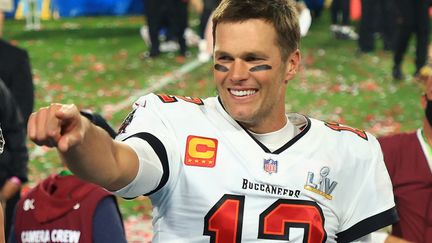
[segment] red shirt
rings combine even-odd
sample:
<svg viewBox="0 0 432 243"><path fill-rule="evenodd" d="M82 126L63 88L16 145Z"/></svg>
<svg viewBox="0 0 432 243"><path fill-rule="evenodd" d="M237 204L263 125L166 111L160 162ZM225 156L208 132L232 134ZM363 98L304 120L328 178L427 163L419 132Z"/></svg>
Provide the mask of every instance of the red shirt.
<svg viewBox="0 0 432 243"><path fill-rule="evenodd" d="M385 162L393 184L396 206L401 221L393 225L392 234L410 241L417 242L432 242L432 173L419 139L422 139L420 129L416 133L412 133L400 134L386 137L382 137L378 139L382 147Z"/></svg>
<svg viewBox="0 0 432 243"><path fill-rule="evenodd" d="M93 216L98 203L104 198L112 195L98 186L81 180L74 176L65 176L53 175L46 179L32 190L24 197L19 202L16 209L15 226L15 235L17 242L74 242L91 243L93 238Z"/></svg>

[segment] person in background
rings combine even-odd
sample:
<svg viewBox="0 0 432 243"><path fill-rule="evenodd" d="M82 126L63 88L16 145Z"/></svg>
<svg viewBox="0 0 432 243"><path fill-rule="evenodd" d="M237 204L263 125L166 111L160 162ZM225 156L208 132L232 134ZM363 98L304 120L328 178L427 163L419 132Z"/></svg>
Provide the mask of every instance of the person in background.
<svg viewBox="0 0 432 243"><path fill-rule="evenodd" d="M184 36L188 23L188 0L144 0L145 8L145 14L148 27L149 43L150 45L148 54L147 52L142 58L148 57L153 58L157 57L161 54L160 45L160 40L159 38L161 29L166 28L166 37L170 40L176 40L178 44L178 49L179 55L183 58L185 57L187 49L186 40ZM146 29L141 29L141 34L144 38L146 35Z"/></svg>
<svg viewBox="0 0 432 243"><path fill-rule="evenodd" d="M213 46L212 31L211 16L215 8L220 4L220 0L192 0L190 4L194 5L200 15L199 34L200 40L198 44L199 53L198 55L198 59L203 62L208 62L212 56Z"/></svg>
<svg viewBox="0 0 432 243"><path fill-rule="evenodd" d="M310 10L311 16L313 20L317 20L321 15L322 12L324 8L324 0L301 0L304 1L308 9ZM295 0L298 1L300 0Z"/></svg>
<svg viewBox="0 0 432 243"><path fill-rule="evenodd" d="M177 40L179 45L179 49L178 56L182 59L186 58L187 47L185 35L185 32L188 26L188 12L189 0L171 0L170 5L169 17L171 21L169 26L172 30L173 35Z"/></svg>
<svg viewBox="0 0 432 243"><path fill-rule="evenodd" d="M3 152L0 157L0 201L5 213L5 235L7 239L10 228L14 209L20 197L20 192L22 184L28 181L27 173L28 155L26 144L26 128L20 111L11 93L4 83L0 80L0 122L5 142Z"/></svg>
<svg viewBox="0 0 432 243"><path fill-rule="evenodd" d="M200 15L199 34L199 35L203 40L205 37L205 33L207 26L207 24L215 8L220 4L220 0L202 0L203 5L201 14Z"/></svg>
<svg viewBox="0 0 432 243"><path fill-rule="evenodd" d="M23 116L25 125L26 126L29 117L33 110L34 102L34 87L30 61L27 51L17 47L9 43L4 40L0 39L0 77L9 89L13 96Z"/></svg>
<svg viewBox="0 0 432 243"><path fill-rule="evenodd" d="M4 37L3 36L4 27L5 15L6 12L10 12L13 10L14 6L14 1L12 0L0 0L0 38Z"/></svg>
<svg viewBox="0 0 432 243"><path fill-rule="evenodd" d="M430 71L422 69L424 85L423 94L420 96L421 106L424 112L423 126L414 132L386 136L378 138L381 145L384 156L384 160L391 178L395 197L396 207L400 218L399 222L393 224L390 234L381 233L381 242L391 243L392 242L432 242L432 138L432 71L430 67L424 67Z"/></svg>
<svg viewBox="0 0 432 243"><path fill-rule="evenodd" d="M331 18L331 23L330 30L332 34L336 39L340 39L357 40L359 35L354 31L350 25L350 0L333 0L331 4L330 10Z"/></svg>
<svg viewBox="0 0 432 243"><path fill-rule="evenodd" d="M119 210L115 196L95 184L83 181L66 169L57 174L51 175L45 179L28 192L18 203L16 208L12 230L9 235L8 243L27 242L66 242L60 241L54 237L61 235L68 236L69 242L94 243L127 243L123 225L122 217ZM85 111L81 111L81 114L112 137L116 134L103 117L98 114Z"/></svg>
<svg viewBox="0 0 432 243"><path fill-rule="evenodd" d="M361 17L359 27L359 37L358 41L359 51L362 53L367 53L375 51L375 38L376 34L379 34L383 42L383 49L387 51L393 51L395 18L393 9L394 5L394 1L390 0L362 0L361 9Z"/></svg>
<svg viewBox="0 0 432 243"><path fill-rule="evenodd" d="M299 25L301 37L302 37L306 36L312 23L312 19L311 12L303 1L298 0L297 2L296 0L296 8L298 12L299 16Z"/></svg>
<svg viewBox="0 0 432 243"><path fill-rule="evenodd" d="M183 96L147 94L134 102L133 109L124 121L114 142L102 129L93 125L79 113L76 105L54 104L40 109L30 117L28 127L29 138L37 144L55 147L75 175L102 186L123 198L134 198L140 195L149 195L153 205L153 243L182 242L272 242L276 239L287 242L347 242L368 240L371 232L395 222L397 218L391 184L378 142L371 134L339 124L323 122L297 113L285 113L286 90L289 83L296 76L301 60L299 18L293 0L223 0L213 13L214 60L213 73L219 96L203 99Z"/></svg>
<svg viewBox="0 0 432 243"><path fill-rule="evenodd" d="M394 45L393 62L392 75L395 80L399 81L404 78L404 73L402 67L403 59L408 47L409 41L413 33L416 37L415 66L416 68L413 76L417 76L421 68L426 64L428 51L430 27L429 11L430 1L426 0L397 0L393 2L396 7L396 21L397 27Z"/></svg>
<svg viewBox="0 0 432 243"><path fill-rule="evenodd" d="M149 57L153 58L160 55L160 51L159 47L160 43L159 36L160 31L164 22L162 21L167 17L165 12L164 14L164 9L168 7L166 3L164 3L168 0L161 1L158 5L158 0L144 0L145 12L144 13L148 27L148 30L141 30L141 35L144 35L143 31L148 31L149 39L148 44L150 44L148 53L144 53Z"/></svg>

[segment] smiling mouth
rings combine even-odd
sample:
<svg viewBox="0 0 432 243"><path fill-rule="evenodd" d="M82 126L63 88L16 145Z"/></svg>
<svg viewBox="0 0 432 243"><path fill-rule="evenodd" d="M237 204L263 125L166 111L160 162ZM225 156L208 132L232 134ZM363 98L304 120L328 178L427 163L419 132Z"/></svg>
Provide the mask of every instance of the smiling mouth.
<svg viewBox="0 0 432 243"><path fill-rule="evenodd" d="M256 91L258 90L252 89L244 90L240 90L228 89L231 95L232 94L233 96L240 97L250 96L252 95L258 92Z"/></svg>

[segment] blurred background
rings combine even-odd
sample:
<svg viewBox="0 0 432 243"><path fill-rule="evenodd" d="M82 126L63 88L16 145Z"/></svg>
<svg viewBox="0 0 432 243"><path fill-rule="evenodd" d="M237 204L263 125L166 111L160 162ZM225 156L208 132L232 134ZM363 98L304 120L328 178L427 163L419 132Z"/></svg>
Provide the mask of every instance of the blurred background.
<svg viewBox="0 0 432 243"><path fill-rule="evenodd" d="M144 32L147 24L144 0L15 0L13 12L6 13L3 31L3 39L29 52L35 90L35 110L52 102L73 103L84 109L90 109L104 115L113 127L118 128L136 98L149 92L201 97L214 96L216 91L212 81L212 59L198 59L200 52L200 18L203 11L202 6L188 3L188 35L184 35L189 48L183 58L179 58L176 48L161 50L162 54L156 58L148 58L143 54L150 48ZM415 71L414 59L415 55L414 41L410 42L404 63L407 76L397 81L392 76L392 52L385 49L382 43L378 41L374 52L360 52L356 38L336 38L331 29L330 1L308 1L306 6L310 13L308 29L301 42L302 64L296 79L292 80L287 91L286 110L305 114L319 119L338 122L369 131L378 136L403 131L411 131L421 126L422 116L419 98L420 90L418 79L411 74ZM130 201L119 199L130 242L144 242L151 237L150 229L151 207L146 197ZM30 182L27 187L31 187L49 174L58 172L60 163L54 150L36 146L29 142L31 157L29 165ZM352 9L351 26L355 31L359 23L359 9ZM379 31L373 35L376 40L380 38Z"/></svg>

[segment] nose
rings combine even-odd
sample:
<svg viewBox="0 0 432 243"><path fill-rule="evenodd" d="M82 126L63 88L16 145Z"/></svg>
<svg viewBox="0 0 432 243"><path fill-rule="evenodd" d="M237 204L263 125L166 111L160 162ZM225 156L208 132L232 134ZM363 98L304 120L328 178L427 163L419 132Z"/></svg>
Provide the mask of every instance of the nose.
<svg viewBox="0 0 432 243"><path fill-rule="evenodd" d="M249 75L248 65L243 60L239 59L235 59L231 69L231 80L235 82L246 80L248 79Z"/></svg>

